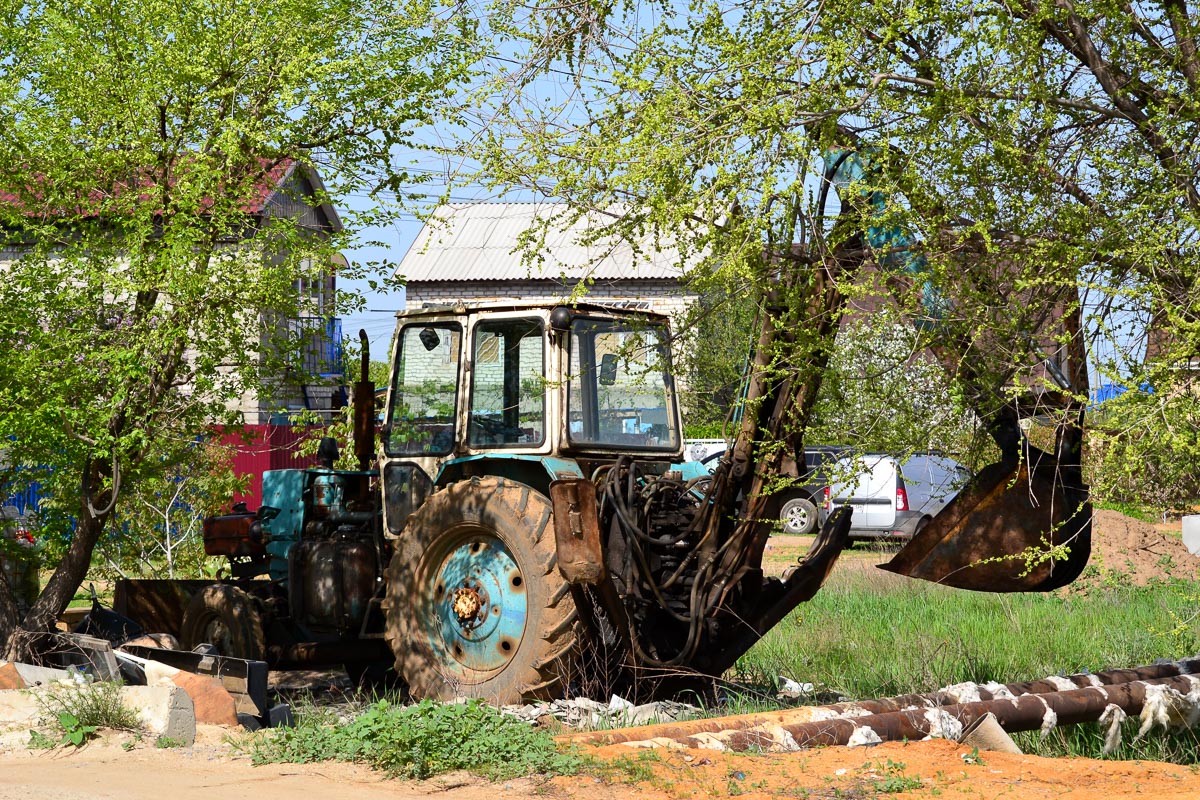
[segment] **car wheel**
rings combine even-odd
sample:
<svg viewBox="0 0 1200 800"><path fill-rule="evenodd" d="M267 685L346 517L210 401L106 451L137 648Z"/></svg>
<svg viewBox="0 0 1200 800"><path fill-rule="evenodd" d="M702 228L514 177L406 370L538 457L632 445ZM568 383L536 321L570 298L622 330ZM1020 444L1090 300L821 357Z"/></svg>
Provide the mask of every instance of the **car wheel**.
<svg viewBox="0 0 1200 800"><path fill-rule="evenodd" d="M779 516L783 533L791 535L807 535L814 532L818 523L818 514L816 505L810 500L806 498L792 498L782 505Z"/></svg>

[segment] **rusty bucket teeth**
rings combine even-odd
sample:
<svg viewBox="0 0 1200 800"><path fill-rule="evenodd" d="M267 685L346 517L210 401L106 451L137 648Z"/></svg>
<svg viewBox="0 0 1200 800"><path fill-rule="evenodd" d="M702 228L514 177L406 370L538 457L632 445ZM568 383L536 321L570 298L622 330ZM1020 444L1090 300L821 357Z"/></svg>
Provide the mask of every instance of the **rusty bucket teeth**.
<svg viewBox="0 0 1200 800"><path fill-rule="evenodd" d="M1029 458L1014 464L994 464L986 467L882 569L904 575L962 589L997 592L1049 591L1070 583L1082 572L1090 556L1092 511L1078 466L1063 466L1050 454L1031 448Z"/></svg>

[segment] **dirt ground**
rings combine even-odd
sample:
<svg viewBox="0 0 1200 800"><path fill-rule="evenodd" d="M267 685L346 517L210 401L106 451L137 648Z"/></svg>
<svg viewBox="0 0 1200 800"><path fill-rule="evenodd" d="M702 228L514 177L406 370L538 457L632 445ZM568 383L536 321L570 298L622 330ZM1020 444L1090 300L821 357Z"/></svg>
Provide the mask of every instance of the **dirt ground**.
<svg viewBox="0 0 1200 800"><path fill-rule="evenodd" d="M1086 584L1102 581L1106 575L1126 576L1136 585L1143 585L1155 578L1196 579L1200 558L1191 554L1182 541L1182 523L1178 521L1154 525L1128 517L1114 511L1101 509L1093 513L1093 548L1089 566L1093 568L1081 580Z"/></svg>
<svg viewBox="0 0 1200 800"><path fill-rule="evenodd" d="M492 784L461 772L422 782L389 780L360 766L341 764L251 766L210 732L193 749L161 750L144 745L124 752L117 737L73 751L14 751L0 755L0 800L52 799L57 800L195 800L243 796L263 800L294 800L298 797L318 797L324 800L427 800L481 800L538 796L568 800L643 800L740 796L748 798L791 797L854 800L889 797L977 800L981 798L1068 798L1072 800L1108 800L1112 798L1200 798L1200 768L1144 762L1061 760L993 753L976 754L951 742L887 743L869 748L833 748L786 754L727 754L704 750L640 751L619 744L589 752L616 765L610 770L552 779L523 779Z"/></svg>
<svg viewBox="0 0 1200 800"><path fill-rule="evenodd" d="M1172 578L1195 580L1200 572L1200 558L1191 554L1181 540L1182 524L1179 520L1165 523L1152 524L1129 517L1112 510L1100 509L1093 512L1092 537L1092 551L1088 571L1064 592L1103 585L1106 580L1122 580L1142 586L1155 579ZM813 540L812 536L789 536L777 535L771 537L764 559L764 568L768 573L777 575L804 554ZM841 571L868 569L893 557L901 543L861 544L843 553L835 570L835 576Z"/></svg>
<svg viewBox="0 0 1200 800"><path fill-rule="evenodd" d="M1200 798L1200 765L1181 766L1148 762L1068 760L990 753L975 755L951 742L888 743L868 748L830 748L787 754L728 754L705 750L637 750L620 744L586 751L613 766L600 771L550 780L528 779L494 784L460 773L423 782L392 781L359 766L332 763L254 767L224 741L224 730L203 727L194 748L161 750L142 742L125 751L119 733L78 750L31 751L19 747L0 753L0 800L51 798L58 800L209 800L229 796L250 796L258 800L294 800L305 795L330 800L437 798L453 800L539 796L571 800L656 800L660 798L759 797L841 798L848 800L889 797L979 800L983 798L1068 798L1072 800L1107 800L1111 798ZM1200 560L1186 552L1179 537L1179 523L1151 526L1105 510L1095 512L1093 562L1100 576L1121 574L1141 584L1155 576L1194 577ZM794 562L811 541L803 537L774 537L767 555L768 570ZM866 569L891 557L889 553L857 548L844 557L839 570Z"/></svg>

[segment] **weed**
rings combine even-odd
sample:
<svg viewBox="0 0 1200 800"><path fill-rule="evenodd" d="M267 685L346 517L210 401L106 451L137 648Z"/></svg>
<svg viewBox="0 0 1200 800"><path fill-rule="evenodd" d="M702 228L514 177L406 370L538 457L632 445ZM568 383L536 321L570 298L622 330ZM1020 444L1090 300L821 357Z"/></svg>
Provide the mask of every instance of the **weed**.
<svg viewBox="0 0 1200 800"><path fill-rule="evenodd" d="M121 702L119 684L103 683L57 685L45 694L38 696L38 702L42 708L44 721L55 727L60 735L59 739L36 730L30 732L30 747L40 749L69 745L79 747L94 737L100 727L137 732L139 725L138 714Z"/></svg>
<svg viewBox="0 0 1200 800"><path fill-rule="evenodd" d="M30 735L30 740L26 746L30 749L53 749L58 744L55 740L39 730L34 729L29 731Z"/></svg>
<svg viewBox="0 0 1200 800"><path fill-rule="evenodd" d="M76 716L65 711L60 711L57 717L57 721L63 732L62 738L58 744L63 745L70 744L76 747L82 746L84 742L94 737L98 726L82 724Z"/></svg>
<svg viewBox="0 0 1200 800"><path fill-rule="evenodd" d="M155 747L161 749L181 748L186 746L186 743L180 739L164 735L160 735L155 741Z"/></svg>
<svg viewBox="0 0 1200 800"><path fill-rule="evenodd" d="M267 735L238 742L256 764L276 762L301 763L329 760L361 762L399 777L422 778L454 770L466 770L495 780L536 773L565 774L578 772L583 760L572 753L558 753L551 737L478 701L445 705L426 700L411 707L396 707L384 699L368 706L365 712L346 725L324 725L319 715L300 715L296 728L272 729Z"/></svg>
<svg viewBox="0 0 1200 800"><path fill-rule="evenodd" d="M653 781L655 775L654 770L648 764L661 761L658 754L650 750L642 750L635 756L622 756L614 759L604 760L590 760L584 765L584 769L589 773L609 781L633 782L637 783Z"/></svg>
<svg viewBox="0 0 1200 800"><path fill-rule="evenodd" d="M978 748L974 748L970 753L963 753L961 756L963 763L969 765L984 766L986 763L980 754Z"/></svg>
<svg viewBox="0 0 1200 800"><path fill-rule="evenodd" d="M40 697L39 701L46 715L57 722L65 732L79 728L107 728L137 732L139 728L139 719L137 713L122 703L119 684L108 682L57 686ZM75 720L70 723L63 720Z"/></svg>

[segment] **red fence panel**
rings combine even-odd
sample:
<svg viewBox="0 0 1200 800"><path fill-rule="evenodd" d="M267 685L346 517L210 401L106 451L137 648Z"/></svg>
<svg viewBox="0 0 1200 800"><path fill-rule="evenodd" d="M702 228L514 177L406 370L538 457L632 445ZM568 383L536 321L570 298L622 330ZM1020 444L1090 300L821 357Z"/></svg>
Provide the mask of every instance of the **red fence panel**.
<svg viewBox="0 0 1200 800"><path fill-rule="evenodd" d="M231 502L245 502L251 510L258 508L262 502L262 472L269 470L305 468L317 465L316 455L299 458L296 453L302 441L319 433L320 429L306 426L269 425L222 426L217 429L218 440L233 451L232 467L237 475L250 475L250 481L245 492L236 495Z"/></svg>

